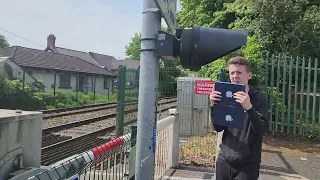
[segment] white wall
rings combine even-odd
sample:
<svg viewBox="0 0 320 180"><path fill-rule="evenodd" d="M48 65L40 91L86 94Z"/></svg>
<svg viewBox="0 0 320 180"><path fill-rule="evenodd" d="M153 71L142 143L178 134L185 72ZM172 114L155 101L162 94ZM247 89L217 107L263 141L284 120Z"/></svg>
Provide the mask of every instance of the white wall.
<svg viewBox="0 0 320 180"><path fill-rule="evenodd" d="M35 71L31 73L34 78L41 82L46 86L46 90L53 90L54 80L54 73L41 71ZM77 79L75 74L73 75L71 75L70 84L71 88L62 88L59 86L60 78L60 74L57 73L56 78L56 89L58 89L66 91L76 92L77 88L76 89L77 83ZM98 93L106 95L108 94L108 89L104 89L104 77L98 77L97 75L96 80L96 89L95 87L96 93ZM92 84L92 80L93 76L88 76L87 81L89 83L87 89L88 87L88 92L93 92ZM111 95L111 83L109 83L110 88L109 89Z"/></svg>
<svg viewBox="0 0 320 180"><path fill-rule="evenodd" d="M36 79L37 79L38 82L40 82L44 84L46 88L44 89L49 90L53 89L52 87L51 89L51 84L54 84L54 73L43 72L39 71L32 71L30 74ZM57 76L56 82L58 83L59 81L59 77Z"/></svg>
<svg viewBox="0 0 320 180"><path fill-rule="evenodd" d="M96 80L96 92L98 93L107 95L108 93L108 89L104 89L104 78L102 77L97 77ZM111 81L111 77L109 80L109 93L111 96L111 86L112 88L111 83L112 85Z"/></svg>
<svg viewBox="0 0 320 180"><path fill-rule="evenodd" d="M54 72L35 70L32 71L28 70L28 73L25 73L25 83L27 84L31 84L37 80L38 82L42 82L45 86L45 90L52 90L54 89L53 84L54 86ZM23 80L23 69L21 68L9 59L5 57L0 57L0 74L5 76L7 77L8 76L5 69L5 63L6 63L11 67L13 74L14 77L20 80ZM109 88L110 89L104 89L104 77L100 76L96 76L96 85L95 89L96 93L105 94L103 95L108 95L108 90L109 90L109 94L111 95L111 86L112 88L111 77L109 80ZM76 92L77 88L76 87L77 83L76 74L71 75L70 84L71 88L60 88L59 86L60 78L60 74L57 73L56 78L56 89L60 89L66 91ZM92 81L93 83L94 77L89 75L87 79L88 85L87 84L88 92L92 92L94 91Z"/></svg>
<svg viewBox="0 0 320 180"><path fill-rule="evenodd" d="M54 80L54 73L52 72L46 71L34 70L32 71L28 70L28 73L25 73L25 83L27 84L31 84L36 81L41 82L45 85L47 91L48 90L53 90ZM13 72L13 76L19 80L23 80L23 69L6 57L0 57L0 74L6 76L7 78L7 74L5 68L5 63L7 63L11 68ZM111 86L112 88L111 77L109 80L109 88L110 89L104 89L104 77L100 76L96 76L96 88L95 86L96 93L105 94L103 95L108 95L108 90L109 90L109 94L111 95ZM59 88L60 77L58 73L57 72L56 79L56 89L62 89L60 90L75 92L77 88L76 87L77 83L76 74L72 75L71 74L70 84L71 88L67 89L63 88ZM89 83L87 89L88 87L88 92L93 92L92 84L93 80L93 76L88 76L87 81Z"/></svg>
<svg viewBox="0 0 320 180"><path fill-rule="evenodd" d="M23 79L23 69L19 67L19 66L9 59L2 57L0 57L0 74L5 76L8 77L7 71L6 71L5 67L5 63L6 63L11 67L13 75L13 77L17 78L17 79L22 81ZM25 73L25 83L28 84L33 84L31 83L36 82L34 78L33 78L27 73Z"/></svg>

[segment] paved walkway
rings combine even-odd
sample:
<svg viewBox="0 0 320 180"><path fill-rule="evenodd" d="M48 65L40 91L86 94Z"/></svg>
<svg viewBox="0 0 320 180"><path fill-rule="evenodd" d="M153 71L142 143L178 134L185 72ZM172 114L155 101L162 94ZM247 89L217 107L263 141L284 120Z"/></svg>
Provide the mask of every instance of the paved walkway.
<svg viewBox="0 0 320 180"><path fill-rule="evenodd" d="M320 146L319 144L312 145L314 149L309 150L305 149L299 145L294 145L290 148L285 148L278 145L274 146L269 144L268 145L264 144L262 155L262 160L259 180L320 180L320 151L312 151L315 149L319 150ZM188 180L211 179L215 179L214 174L214 168L206 168L184 167L180 167L175 169L171 169L164 177L163 179L172 180ZM296 148L293 146L297 146Z"/></svg>

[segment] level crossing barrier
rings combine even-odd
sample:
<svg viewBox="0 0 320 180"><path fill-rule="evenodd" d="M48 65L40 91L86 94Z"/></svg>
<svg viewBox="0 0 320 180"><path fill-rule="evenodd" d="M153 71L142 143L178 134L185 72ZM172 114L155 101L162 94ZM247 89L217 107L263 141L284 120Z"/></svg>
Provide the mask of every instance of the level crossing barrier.
<svg viewBox="0 0 320 180"><path fill-rule="evenodd" d="M101 180L108 179L112 180L119 179L126 179L130 180L135 178L135 154L136 132L136 126L132 126L131 132L117 138L93 149L85 152L81 154L75 155L64 160L56 163L51 166L48 169L28 178L28 180L65 180L63 179L72 180L94 180L98 179ZM154 179L161 179L170 168L178 164L179 152L179 121L178 114L175 109L168 109L171 115L161 120L157 121L157 128L155 136L155 158L155 174Z"/></svg>

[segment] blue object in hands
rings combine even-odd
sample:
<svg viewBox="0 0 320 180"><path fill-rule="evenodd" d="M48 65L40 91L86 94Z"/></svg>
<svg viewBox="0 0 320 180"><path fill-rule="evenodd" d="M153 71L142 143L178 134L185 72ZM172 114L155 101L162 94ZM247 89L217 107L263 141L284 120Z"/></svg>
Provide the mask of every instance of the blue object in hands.
<svg viewBox="0 0 320 180"><path fill-rule="evenodd" d="M235 84L227 82L216 81L215 84L215 91L217 91L221 92L221 100L214 105L213 110L213 123L218 125L225 126L229 128L243 129L244 121L246 116L246 112L240 103L236 102L234 97L233 94L237 92L241 91L245 92L245 85L241 84Z"/></svg>

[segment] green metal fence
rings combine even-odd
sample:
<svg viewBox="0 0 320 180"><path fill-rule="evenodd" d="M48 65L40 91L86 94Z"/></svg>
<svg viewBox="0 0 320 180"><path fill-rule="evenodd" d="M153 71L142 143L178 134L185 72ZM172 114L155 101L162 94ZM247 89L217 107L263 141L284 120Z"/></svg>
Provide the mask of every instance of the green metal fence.
<svg viewBox="0 0 320 180"><path fill-rule="evenodd" d="M317 59L307 59L303 57L293 57L280 54L276 55L266 54L264 57L265 63L263 67L265 74L261 79L264 84L264 91L268 98L270 104L269 111L269 130L274 133L278 132L290 134L298 134L304 136L315 137L320 138L320 78L318 78L320 71Z"/></svg>
<svg viewBox="0 0 320 180"><path fill-rule="evenodd" d="M117 135L118 137L131 130L131 126L136 124L134 123L127 124L126 122L132 122L133 120L137 120L137 114L139 90L139 77L140 69L128 69L123 66L119 66L118 75L116 82L113 86L114 90L117 94L117 100L118 104L117 109ZM158 104L162 106L173 107L174 101L170 102L176 97L177 81L178 77L181 76L181 70L176 68L160 68L159 73ZM136 102L135 106L132 105L132 101ZM127 106L130 101L131 104ZM158 119L161 118L159 114Z"/></svg>
<svg viewBox="0 0 320 180"><path fill-rule="evenodd" d="M128 69L124 66L120 66L119 69L118 73L118 77L115 84L114 84L113 88L115 92L123 92L125 95L125 101L137 100L138 99L139 89L139 76L140 70L138 69ZM158 97L169 97L176 96L177 78L182 75L180 69L174 68L160 68L159 75L159 82ZM125 91L120 91L123 90Z"/></svg>

